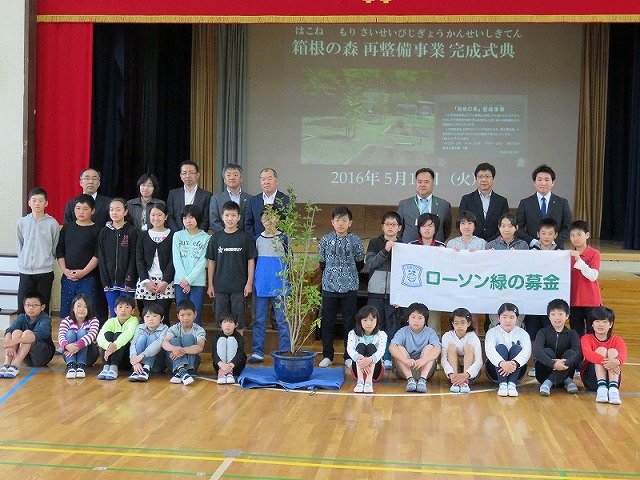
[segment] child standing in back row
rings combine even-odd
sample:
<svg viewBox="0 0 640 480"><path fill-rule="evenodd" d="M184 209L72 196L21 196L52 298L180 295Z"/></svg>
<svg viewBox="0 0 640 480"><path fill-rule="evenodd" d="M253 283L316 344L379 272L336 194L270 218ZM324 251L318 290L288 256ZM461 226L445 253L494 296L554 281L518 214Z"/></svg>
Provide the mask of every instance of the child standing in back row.
<svg viewBox="0 0 640 480"><path fill-rule="evenodd" d="M390 303L391 266L392 250L394 243L403 241L398 238L402 229L402 221L400 215L394 211L389 211L384 214L381 227L383 233L377 237L370 240L365 258L365 263L369 269L368 296L368 305L377 308L380 328L387 334L387 348L383 360L385 370L391 370L392 366L391 356L388 350L390 340L395 334L399 327L398 308Z"/></svg>
<svg viewBox="0 0 640 480"><path fill-rule="evenodd" d="M359 286L359 277L358 272L364 267L364 247L360 237L348 231L352 224L352 213L348 207L341 206L333 210L331 223L335 231L322 237L318 246L318 251L320 258L320 267L322 271L322 301L321 316L322 320L321 329L323 349L323 359L319 362L319 367L328 367L333 363L334 351L334 335L335 325L338 309L342 314L344 333L351 331L354 325L354 319L357 308L357 294ZM346 352L347 336L344 334L345 365L351 368L351 360Z"/></svg>
<svg viewBox="0 0 640 480"><path fill-rule="evenodd" d="M134 225L128 222L128 213L125 200L121 198L116 198L111 201L109 208L109 214L111 219L101 231L98 240L98 256L101 281L109 307L110 317L116 316L115 307L117 298L122 295L133 296L137 278L136 261L136 245L138 237L138 231Z"/></svg>
<svg viewBox="0 0 640 480"><path fill-rule="evenodd" d="M589 227L586 221L576 219L569 227L570 240L573 246L571 252L571 295L570 326L581 336L586 333L593 333L590 322L590 314L595 307L602 305L602 300L598 280L600 265L600 252L587 244L590 237Z"/></svg>
<svg viewBox="0 0 640 480"><path fill-rule="evenodd" d="M258 363L264 361L264 347L269 300L272 301L278 332L279 344L278 351L287 351L291 350L289 325L286 319L284 302L286 301L287 289L283 281L282 272L286 267L284 256L288 246L287 237L276 228L279 217L277 211L273 209L271 205L267 205L261 215L261 220L265 229L256 239L257 259L255 271L255 319L253 331L252 354L248 361L252 363Z"/></svg>
<svg viewBox="0 0 640 480"><path fill-rule="evenodd" d="M172 245L173 263L175 271L174 279L175 299L177 304L185 300L189 300L193 303L195 310L195 321L198 326L201 322L202 311L206 286L206 254L210 239L209 235L200 229L199 225L202 221L203 212L199 206L191 204L185 206L182 211L182 221L185 228L174 233Z"/></svg>

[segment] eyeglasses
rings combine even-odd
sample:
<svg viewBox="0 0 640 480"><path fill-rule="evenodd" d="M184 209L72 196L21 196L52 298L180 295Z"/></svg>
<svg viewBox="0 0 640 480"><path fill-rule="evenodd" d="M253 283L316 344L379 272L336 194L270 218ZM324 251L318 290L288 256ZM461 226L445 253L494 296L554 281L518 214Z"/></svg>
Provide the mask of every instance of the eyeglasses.
<svg viewBox="0 0 640 480"><path fill-rule="evenodd" d="M387 227L396 227L400 225L397 223L388 223L386 222L382 224Z"/></svg>
<svg viewBox="0 0 640 480"><path fill-rule="evenodd" d="M43 304L37 304L25 303L24 306L26 308L37 308L41 306Z"/></svg>
<svg viewBox="0 0 640 480"><path fill-rule="evenodd" d="M494 177L491 175L478 175L476 178L476 179L481 180L486 180L491 179Z"/></svg>
<svg viewBox="0 0 640 480"><path fill-rule="evenodd" d="M179 173L181 174L179 175L184 176L193 176L197 175L198 172L194 171L184 171Z"/></svg>
<svg viewBox="0 0 640 480"><path fill-rule="evenodd" d="M87 181L98 181L101 179L97 176L84 176L80 178L82 179L80 180Z"/></svg>

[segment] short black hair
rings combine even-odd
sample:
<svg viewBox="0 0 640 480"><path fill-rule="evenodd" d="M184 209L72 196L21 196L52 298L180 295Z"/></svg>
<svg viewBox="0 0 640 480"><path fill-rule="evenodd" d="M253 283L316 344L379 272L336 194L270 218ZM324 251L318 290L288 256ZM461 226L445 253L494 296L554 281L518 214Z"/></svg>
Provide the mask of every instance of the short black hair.
<svg viewBox="0 0 640 480"><path fill-rule="evenodd" d="M556 175L553 169L547 165L546 164L542 164L535 169L532 174L532 179L535 183L536 178L539 173L546 173L550 175L552 179L552 181L555 181L556 177Z"/></svg>
<svg viewBox="0 0 640 480"><path fill-rule="evenodd" d="M501 305L500 306L498 310L498 316L499 316L506 311L514 312L516 316L519 316L519 311L518 307L514 304L512 303L506 302Z"/></svg>
<svg viewBox="0 0 640 480"><path fill-rule="evenodd" d="M383 216L381 222L382 223L386 223L384 222L388 219L392 219L394 220L398 223L399 227L403 225L402 221L402 217L395 211L387 211Z"/></svg>
<svg viewBox="0 0 640 480"><path fill-rule="evenodd" d="M472 212L467 210L463 210L465 211L460 211L457 217L456 222L456 228L458 229L460 228L460 224L463 220L464 221L470 222L474 224L474 227L477 223L477 219L476 215Z"/></svg>
<svg viewBox="0 0 640 480"><path fill-rule="evenodd" d="M39 292L35 290L31 290L31 291L26 292L23 300L23 304L25 304L26 303L28 299L37 299L42 305L46 305L44 296Z"/></svg>
<svg viewBox="0 0 640 480"><path fill-rule="evenodd" d="M222 208L223 212L228 211L233 211L237 213L239 215L241 215L241 209L239 205L235 202L231 200L224 203Z"/></svg>
<svg viewBox="0 0 640 480"><path fill-rule="evenodd" d="M199 170L199 167L197 163L192 160L184 160L180 165L179 171L180 170L182 170L182 167L185 166L193 166L198 174Z"/></svg>
<svg viewBox="0 0 640 480"><path fill-rule="evenodd" d="M432 221L436 232L438 231L440 223L440 220L438 215L430 213L424 213L419 216L417 221L418 227L419 228L425 225L428 221Z"/></svg>
<svg viewBox="0 0 640 480"><path fill-rule="evenodd" d="M612 309L604 306L599 306L592 309L589 316L592 323L597 320L608 320L611 324L611 328L607 335L607 340L611 335L613 330L613 326L615 321L615 314Z"/></svg>
<svg viewBox="0 0 640 480"><path fill-rule="evenodd" d="M116 307L121 304L125 304L131 306L133 310L134 307L135 309L135 300L133 296L129 295L121 295L116 298L115 303Z"/></svg>
<svg viewBox="0 0 640 480"><path fill-rule="evenodd" d="M228 311L226 311L221 314L219 319L218 320L219 325L221 325L223 321L231 321L235 324L237 325L238 324L238 320L234 312Z"/></svg>
<svg viewBox="0 0 640 480"><path fill-rule="evenodd" d="M188 216L194 217L198 226L202 221L203 215L203 211L199 206L194 204L185 205L182 211L182 219Z"/></svg>
<svg viewBox="0 0 640 480"><path fill-rule="evenodd" d="M188 299L183 299L176 304L176 313L178 313L183 310L190 310L194 312L195 313L196 312L196 308L194 302Z"/></svg>
<svg viewBox="0 0 640 480"><path fill-rule="evenodd" d="M331 214L331 218L334 219L338 217L347 216L350 221L352 220L353 216L351 211L347 206L343 205L337 207L333 210Z"/></svg>
<svg viewBox="0 0 640 480"><path fill-rule="evenodd" d="M517 223L516 219L514 215L510 213L504 213L504 214L500 216L498 222L498 226L500 226L502 222L502 220L509 220L509 222L513 225L511 226L517 227Z"/></svg>
<svg viewBox="0 0 640 480"><path fill-rule="evenodd" d="M424 304L419 302L414 302L405 309L405 318L407 319L412 313L416 312L424 316L425 320L425 326L429 316L429 311L428 307Z"/></svg>
<svg viewBox="0 0 640 480"><path fill-rule="evenodd" d="M417 179L418 175L424 173L429 173L432 177L433 180L435 180L435 173L431 168L427 167L425 167L418 169L415 173L415 179Z"/></svg>
<svg viewBox="0 0 640 480"><path fill-rule="evenodd" d="M586 221L582 220L575 220L570 224L569 228L569 232L570 232L574 230L579 230L585 233L589 233L589 225Z"/></svg>
<svg viewBox="0 0 640 480"><path fill-rule="evenodd" d="M494 166L486 162L484 162L477 165L474 172L474 177L477 178L479 172L482 171L487 171L487 170L491 172L492 177L496 177L496 170Z"/></svg>
<svg viewBox="0 0 640 480"><path fill-rule="evenodd" d="M154 209L154 208L161 211L162 212L166 215L168 215L168 208L164 202L155 202L150 204L150 209Z"/></svg>
<svg viewBox="0 0 640 480"><path fill-rule="evenodd" d="M156 314L161 316L161 318L164 318L164 310L162 306L160 304L156 303L147 303L149 304L145 305L142 311L141 315L144 319L144 316L148 313Z"/></svg>
<svg viewBox="0 0 640 480"><path fill-rule="evenodd" d="M48 196L46 190L40 187L34 187L29 191L27 199L32 199L30 198L34 196L37 195L43 195L46 202L48 200Z"/></svg>
<svg viewBox="0 0 640 480"><path fill-rule="evenodd" d="M558 298L552 300L548 303L547 310L547 316L549 316L552 310L563 310L568 316L570 313L570 308L568 303L563 299Z"/></svg>
<svg viewBox="0 0 640 480"><path fill-rule="evenodd" d="M376 324L372 332L373 335L379 331L379 313L376 307L372 305L365 305L356 313L355 318L355 323L354 330L357 336L362 337L364 334L364 330L362 327L361 321L366 318L370 316L376 319Z"/></svg>
<svg viewBox="0 0 640 480"><path fill-rule="evenodd" d="M139 187L148 181L151 181L154 189L153 194L154 197L158 197L159 189L159 182L156 176L150 173L145 173L138 178L136 185L138 188L138 194L139 192Z"/></svg>
<svg viewBox="0 0 640 480"><path fill-rule="evenodd" d="M456 308L451 314L449 318L449 322L453 330L453 324L455 317L465 318L470 324L467 329L467 332L470 332L474 330L472 319L472 315L468 309L464 308Z"/></svg>
<svg viewBox="0 0 640 480"><path fill-rule="evenodd" d="M542 230L541 229L546 227L553 228L556 233L559 231L558 224L553 218L549 217L543 217L545 218L541 219L538 225L538 231Z"/></svg>
<svg viewBox="0 0 640 480"><path fill-rule="evenodd" d="M91 167L90 167L83 169L80 173L79 177L80 177L81 180L83 176L87 171L95 171L99 179L101 179L101 172L95 168Z"/></svg>
<svg viewBox="0 0 640 480"><path fill-rule="evenodd" d="M94 198L90 195L86 194L80 194L75 198L74 203L74 209L76 204L84 204L88 206L93 210L95 207L95 202Z"/></svg>

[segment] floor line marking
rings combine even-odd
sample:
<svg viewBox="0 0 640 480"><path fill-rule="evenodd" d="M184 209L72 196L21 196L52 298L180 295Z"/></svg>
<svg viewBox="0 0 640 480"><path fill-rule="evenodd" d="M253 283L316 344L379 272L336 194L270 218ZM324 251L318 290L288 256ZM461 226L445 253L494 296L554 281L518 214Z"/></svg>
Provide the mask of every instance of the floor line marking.
<svg viewBox="0 0 640 480"><path fill-rule="evenodd" d="M4 395L0 399L0 405L1 405L20 389L24 384L38 372L38 368L33 369Z"/></svg>
<svg viewBox="0 0 640 480"><path fill-rule="evenodd" d="M343 470L406 473L433 474L440 474L452 476L474 476L500 478L505 477L541 480L554 480L560 478L557 473L552 475L507 472L503 473L497 472L457 471L430 468L388 467L382 467L359 465L341 465L322 463L282 461L272 460L259 460L240 458L236 458L235 462L252 464L297 467L295 468L309 468ZM151 454L128 452L97 452L93 451L47 448L12 447L0 446L0 450L8 450L53 453L81 454L126 457L156 458L190 460L219 461L224 461L228 458L185 455ZM598 477L602 480L619 480L620 477L568 476L563 478L570 480L593 480Z"/></svg>
<svg viewBox="0 0 640 480"><path fill-rule="evenodd" d="M210 480L219 480L227 469L233 462L235 458L229 457L228 456L216 470L210 478Z"/></svg>

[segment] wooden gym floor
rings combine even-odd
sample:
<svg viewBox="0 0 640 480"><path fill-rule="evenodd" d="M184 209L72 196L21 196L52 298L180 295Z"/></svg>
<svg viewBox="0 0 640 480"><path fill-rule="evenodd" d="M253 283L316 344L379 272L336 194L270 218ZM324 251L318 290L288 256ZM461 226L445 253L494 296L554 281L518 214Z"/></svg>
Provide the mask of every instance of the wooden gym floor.
<svg viewBox="0 0 640 480"><path fill-rule="evenodd" d="M144 384L130 384L124 373L114 382L96 380L97 368L89 369L87 379L65 380L63 359L57 355L47 369L22 368L18 379L0 379L0 476L6 479L179 479L193 477L240 479L544 479L627 479L640 477L640 354L636 348L623 371L622 406L596 404L594 394L583 391L573 396L556 389L549 398L540 397L536 380L525 378L518 398L500 398L484 375L468 395L450 394L442 372L437 372L426 395L404 393L405 382L390 377L375 386L374 395L352 394L354 383L349 375L340 391L299 392L270 389L244 390L237 385L219 386L214 382L210 354L204 354L200 375L192 386L172 385L166 376L155 376ZM321 349L318 341L311 347Z"/></svg>

